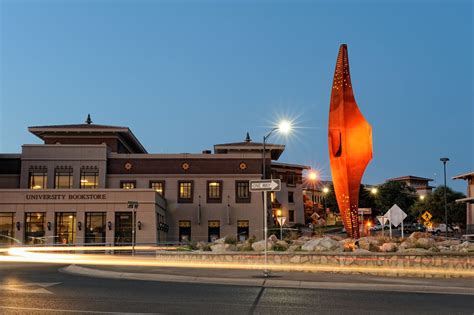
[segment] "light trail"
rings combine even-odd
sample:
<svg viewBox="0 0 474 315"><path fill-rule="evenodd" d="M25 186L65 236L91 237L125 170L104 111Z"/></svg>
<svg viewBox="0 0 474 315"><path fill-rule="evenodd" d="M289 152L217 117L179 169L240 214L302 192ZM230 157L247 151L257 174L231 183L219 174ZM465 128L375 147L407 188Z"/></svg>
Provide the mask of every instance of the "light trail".
<svg viewBox="0 0 474 315"><path fill-rule="evenodd" d="M69 264L84 265L164 267L219 269L263 270L266 266L259 255L247 255L248 263L237 262L191 261L176 259L159 260L153 256L134 256L122 255L118 256L103 254L61 253L72 251L104 251L131 250L131 246L127 247L99 246L57 247L14 247L7 249L7 255L0 255L0 262L29 262L55 264ZM429 267L425 266L415 267L373 266L349 266L340 262L333 264L269 264L268 269L275 271L337 272L394 275L419 275L430 274L434 276L451 277L474 277L474 269L465 270L440 267ZM135 249L148 250L172 249L170 247L150 246L136 246ZM346 257L352 260L373 260L373 257ZM49 251L54 253L44 253Z"/></svg>

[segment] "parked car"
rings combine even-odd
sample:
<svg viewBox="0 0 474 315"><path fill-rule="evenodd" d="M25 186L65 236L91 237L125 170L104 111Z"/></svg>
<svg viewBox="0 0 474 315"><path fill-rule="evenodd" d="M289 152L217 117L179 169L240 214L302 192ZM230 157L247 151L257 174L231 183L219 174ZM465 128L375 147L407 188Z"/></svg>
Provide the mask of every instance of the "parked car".
<svg viewBox="0 0 474 315"><path fill-rule="evenodd" d="M413 223L409 224L408 223L405 227L404 225L404 232L407 233L420 232L424 232L426 231L426 227L423 224L419 223Z"/></svg>
<svg viewBox="0 0 474 315"><path fill-rule="evenodd" d="M446 227L446 224L443 224L443 223L436 226L434 226L430 229L428 231L434 234L440 235L442 233L446 233L446 229L448 233L453 233L455 230L449 226Z"/></svg>
<svg viewBox="0 0 474 315"><path fill-rule="evenodd" d="M382 225L379 223L377 223L377 224L371 227L370 230L371 231L381 231L382 229ZM385 226L385 228L388 228L388 226Z"/></svg>

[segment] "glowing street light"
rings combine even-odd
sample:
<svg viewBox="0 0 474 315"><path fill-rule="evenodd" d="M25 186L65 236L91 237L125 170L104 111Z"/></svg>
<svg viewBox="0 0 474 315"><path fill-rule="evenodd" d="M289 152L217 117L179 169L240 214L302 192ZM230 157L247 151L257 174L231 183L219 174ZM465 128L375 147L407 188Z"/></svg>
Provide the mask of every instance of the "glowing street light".
<svg viewBox="0 0 474 315"><path fill-rule="evenodd" d="M317 180L318 178L318 173L317 175L316 171L310 171L308 175L308 179L313 182Z"/></svg>
<svg viewBox="0 0 474 315"><path fill-rule="evenodd" d="M279 124L268 132L268 134L263 137L262 165L262 171L263 179L266 179L266 142L271 135L276 131L277 131L283 134L289 134L293 128L291 122L287 120L282 120ZM264 190L263 195L264 206L263 204L264 212L264 248L265 264L264 275L266 278L269 274L267 267L268 257L267 253L268 249L267 239L268 229L268 207L267 203L268 193Z"/></svg>
<svg viewBox="0 0 474 315"><path fill-rule="evenodd" d="M424 195L420 195L419 198L422 202L425 198L425 196Z"/></svg>
<svg viewBox="0 0 474 315"><path fill-rule="evenodd" d="M328 187L324 187L323 189L323 193L326 195L328 192L329 194L329 188Z"/></svg>
<svg viewBox="0 0 474 315"><path fill-rule="evenodd" d="M378 188L374 187L372 189L371 187L371 192L374 196L375 195L378 193Z"/></svg>

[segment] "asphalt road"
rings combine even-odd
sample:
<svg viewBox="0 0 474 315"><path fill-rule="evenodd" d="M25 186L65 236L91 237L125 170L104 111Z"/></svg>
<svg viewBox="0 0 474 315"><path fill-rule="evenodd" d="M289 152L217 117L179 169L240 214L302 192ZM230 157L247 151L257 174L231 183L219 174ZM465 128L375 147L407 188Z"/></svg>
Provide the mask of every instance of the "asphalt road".
<svg viewBox="0 0 474 315"><path fill-rule="evenodd" d="M472 295L412 293L397 293L393 292L274 288L176 283L145 281L101 279L77 276L61 273L57 270L66 266L33 264L3 263L0 266L0 314L112 314L139 313L246 314L252 313L259 314L399 314L474 314L474 299Z"/></svg>

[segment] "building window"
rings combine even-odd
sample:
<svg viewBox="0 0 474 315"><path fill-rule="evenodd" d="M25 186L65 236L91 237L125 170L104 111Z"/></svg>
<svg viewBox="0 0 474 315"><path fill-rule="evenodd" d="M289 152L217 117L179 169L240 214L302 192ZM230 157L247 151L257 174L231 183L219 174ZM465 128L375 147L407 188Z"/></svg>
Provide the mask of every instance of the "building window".
<svg viewBox="0 0 474 315"><path fill-rule="evenodd" d="M25 244L39 244L44 243L45 229L45 212L26 212L25 215Z"/></svg>
<svg viewBox="0 0 474 315"><path fill-rule="evenodd" d="M150 181L150 188L154 189L155 191L163 197L164 197L165 191L165 182L163 181Z"/></svg>
<svg viewBox="0 0 474 315"><path fill-rule="evenodd" d="M295 186L296 184L296 174L292 172L289 172L287 175L287 186Z"/></svg>
<svg viewBox="0 0 474 315"><path fill-rule="evenodd" d="M294 192L288 192L288 203L294 203Z"/></svg>
<svg viewBox="0 0 474 315"><path fill-rule="evenodd" d="M216 220L211 220L213 221L208 221L208 242L213 242L220 238L220 221Z"/></svg>
<svg viewBox="0 0 474 315"><path fill-rule="evenodd" d="M250 203L251 199L251 195L249 189L249 182L247 181L236 181L236 203Z"/></svg>
<svg viewBox="0 0 474 315"><path fill-rule="evenodd" d="M135 189L136 187L136 181L120 181L120 188L125 189Z"/></svg>
<svg viewBox="0 0 474 315"><path fill-rule="evenodd" d="M60 212L55 214L55 237L54 242L60 244L72 244L75 242L76 222L76 214L72 212Z"/></svg>
<svg viewBox="0 0 474 315"><path fill-rule="evenodd" d="M180 220L179 223L179 241L182 242L187 242L191 241L191 221L187 220Z"/></svg>
<svg viewBox="0 0 474 315"><path fill-rule="evenodd" d="M179 181L178 184L178 202L181 203L192 203L193 201L193 182L191 181Z"/></svg>
<svg viewBox="0 0 474 315"><path fill-rule="evenodd" d="M30 172L29 177L29 188L32 189L46 189L47 187L47 172L45 171L43 172Z"/></svg>
<svg viewBox="0 0 474 315"><path fill-rule="evenodd" d="M208 181L207 184L207 202L210 203L221 203L222 201L222 181Z"/></svg>
<svg viewBox="0 0 474 315"><path fill-rule="evenodd" d="M14 234L14 213L0 213L0 244L10 244L13 242Z"/></svg>
<svg viewBox="0 0 474 315"><path fill-rule="evenodd" d="M70 171L65 172L63 171L56 171L55 174L55 188L58 189L71 189L73 184L73 173Z"/></svg>
<svg viewBox="0 0 474 315"><path fill-rule="evenodd" d="M98 171L94 171L90 172L91 171L81 171L80 186L81 189L97 189L99 185Z"/></svg>
<svg viewBox="0 0 474 315"><path fill-rule="evenodd" d="M85 231L85 243L105 244L106 240L106 212L86 212L85 217L86 224Z"/></svg>
<svg viewBox="0 0 474 315"><path fill-rule="evenodd" d="M289 216L288 220L289 222L293 222L295 221L294 214L294 210L289 210L288 214Z"/></svg>
<svg viewBox="0 0 474 315"><path fill-rule="evenodd" d="M237 223L237 232L238 240L240 241L244 241L248 239L249 237L249 221L247 220L238 220Z"/></svg>

